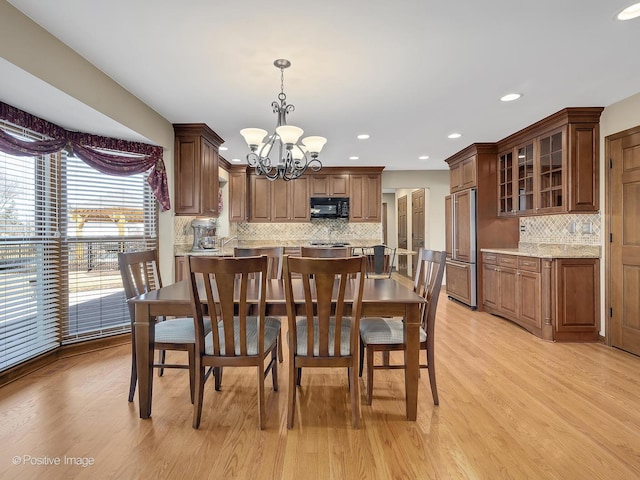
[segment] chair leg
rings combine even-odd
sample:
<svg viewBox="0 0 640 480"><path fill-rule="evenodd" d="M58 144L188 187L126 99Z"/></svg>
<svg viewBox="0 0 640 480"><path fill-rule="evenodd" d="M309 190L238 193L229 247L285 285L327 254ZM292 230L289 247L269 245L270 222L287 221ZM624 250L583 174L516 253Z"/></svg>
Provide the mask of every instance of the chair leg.
<svg viewBox="0 0 640 480"><path fill-rule="evenodd" d="M297 371L300 370L295 368L295 359L292 353L289 357L289 380L287 404L287 428L289 429L293 428L295 408L297 376Z"/></svg>
<svg viewBox="0 0 640 480"><path fill-rule="evenodd" d="M429 377L434 405L439 405L439 401L437 389L436 378L435 366L434 355L432 349L427 349L427 362Z"/></svg>
<svg viewBox="0 0 640 480"><path fill-rule="evenodd" d="M200 358L196 357L196 364L194 367L195 371L196 389L195 393L193 417L193 421L192 425L194 429L198 429L200 424L202 411L204 387L204 382L205 370L201 362Z"/></svg>
<svg viewBox="0 0 640 480"><path fill-rule="evenodd" d="M214 367L214 371L215 383L214 381L215 389L216 391L220 391L221 387L222 375L223 371L223 367Z"/></svg>
<svg viewBox="0 0 640 480"><path fill-rule="evenodd" d="M298 386L302 385L301 384L302 369L297 367L296 371L296 385Z"/></svg>
<svg viewBox="0 0 640 480"><path fill-rule="evenodd" d="M367 364L367 372L366 395L366 401L367 405L372 405L373 374L374 370L374 350L370 345L366 348Z"/></svg>
<svg viewBox="0 0 640 480"><path fill-rule="evenodd" d="M278 359L280 363L283 363L283 351L282 340L282 336L281 331L278 335L278 340L277 338L278 346Z"/></svg>
<svg viewBox="0 0 640 480"><path fill-rule="evenodd" d="M258 419L259 429L262 430L265 428L266 411L265 402L264 395L265 397L264 388L264 376L263 365L261 364L257 366L258 393Z"/></svg>
<svg viewBox="0 0 640 480"><path fill-rule="evenodd" d="M364 361L365 345L361 338L359 343L360 345L359 367L359 377L362 377Z"/></svg>
<svg viewBox="0 0 640 480"><path fill-rule="evenodd" d="M130 384L128 400L129 402L133 402L136 387L137 379L137 366L135 344L135 339L134 334L132 328L132 353L131 357L132 359L130 380Z"/></svg>
<svg viewBox="0 0 640 480"><path fill-rule="evenodd" d="M188 352L189 374L190 396L191 403L194 404L195 386L195 380L196 382L195 375L196 375L195 368L195 344L193 344L188 347L187 354Z"/></svg>
<svg viewBox="0 0 640 480"><path fill-rule="evenodd" d="M159 358L158 363L161 365L165 364L166 358L166 351L164 350L159 350L158 356ZM164 368L160 367L158 371L158 375L159 377L163 376L164 372Z"/></svg>
<svg viewBox="0 0 640 480"><path fill-rule="evenodd" d="M274 348L271 353L271 371L273 391L277 392L279 387L278 384L278 358L279 352L277 348ZM278 341L278 345L280 345L279 339Z"/></svg>
<svg viewBox="0 0 640 480"><path fill-rule="evenodd" d="M351 398L352 420L352 425L354 429L359 429L360 413L359 383L356 374L355 364L352 368L348 368L351 387Z"/></svg>

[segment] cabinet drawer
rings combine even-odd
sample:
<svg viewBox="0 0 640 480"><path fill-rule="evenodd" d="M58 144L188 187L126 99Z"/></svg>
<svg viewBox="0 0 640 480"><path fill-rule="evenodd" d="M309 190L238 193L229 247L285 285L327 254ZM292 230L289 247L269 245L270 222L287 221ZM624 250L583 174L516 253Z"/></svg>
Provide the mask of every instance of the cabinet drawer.
<svg viewBox="0 0 640 480"><path fill-rule="evenodd" d="M517 268L517 258L516 256L508 255L499 255L498 258L498 264L501 266L511 268Z"/></svg>
<svg viewBox="0 0 640 480"><path fill-rule="evenodd" d="M494 253L483 253L483 263L486 264L497 265L498 263L498 255Z"/></svg>
<svg viewBox="0 0 640 480"><path fill-rule="evenodd" d="M540 258L522 257L518 257L518 269L533 272L540 272Z"/></svg>

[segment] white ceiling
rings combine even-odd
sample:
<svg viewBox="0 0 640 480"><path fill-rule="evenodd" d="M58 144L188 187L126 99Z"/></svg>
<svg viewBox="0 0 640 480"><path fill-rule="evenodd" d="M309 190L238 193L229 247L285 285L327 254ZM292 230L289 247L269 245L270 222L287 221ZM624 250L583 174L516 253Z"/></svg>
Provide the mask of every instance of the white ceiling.
<svg viewBox="0 0 640 480"><path fill-rule="evenodd" d="M321 158L325 165L384 165L388 169L446 169L443 160L471 143L496 141L567 106L607 106L640 91L640 18L622 23L614 18L619 11L636 0L536 0L528 3L509 0L460 1L440 0L323 0L220 1L208 0L55 0L8 0L13 5L173 123L205 122L225 140L225 159L244 158L246 146L238 130L250 126L273 130L276 119L269 106L280 90L280 72L272 64L276 58L288 58L293 66L285 71L285 94L296 109L287 120L305 129L305 135L323 135L329 139ZM112 135L119 130L90 108L76 108L72 120L58 121L54 98L38 99L33 86L12 83L12 96L30 98L52 112L47 118L85 131L90 124L100 133ZM524 94L520 101L500 103L499 98L510 91ZM0 61L0 78L8 79L12 65ZM457 141L446 138L452 131L464 134ZM370 140L356 140L359 133L371 134ZM0 84L5 96L10 87ZM430 160L417 160L420 155L428 155Z"/></svg>

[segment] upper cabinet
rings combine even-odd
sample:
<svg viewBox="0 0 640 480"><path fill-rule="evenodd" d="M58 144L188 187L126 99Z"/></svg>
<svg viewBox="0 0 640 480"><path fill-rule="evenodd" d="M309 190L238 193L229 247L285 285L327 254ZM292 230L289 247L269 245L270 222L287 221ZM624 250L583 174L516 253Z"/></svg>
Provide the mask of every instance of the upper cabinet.
<svg viewBox="0 0 640 480"><path fill-rule="evenodd" d="M599 207L598 177L599 135L599 119L602 107L564 109L498 142L498 212L500 216L579 212L596 212Z"/></svg>
<svg viewBox="0 0 640 480"><path fill-rule="evenodd" d="M350 220L354 222L381 222L381 173L372 173L368 174L350 174Z"/></svg>
<svg viewBox="0 0 640 480"><path fill-rule="evenodd" d="M254 222L304 222L310 220L308 184L310 180L305 175L293 181L276 180L271 182L267 177L249 174L249 187L250 209L249 221Z"/></svg>
<svg viewBox="0 0 640 480"><path fill-rule="evenodd" d="M310 190L309 194L311 197L322 196L334 196L349 197L349 174L309 174L310 184Z"/></svg>
<svg viewBox="0 0 640 480"><path fill-rule="evenodd" d="M247 176L245 166L232 165L229 169L229 222L245 222L248 220L247 197Z"/></svg>
<svg viewBox="0 0 640 480"><path fill-rule="evenodd" d="M218 205L219 185L218 170L219 158L218 149L223 140L205 124L174 124L175 140L175 215L193 215L218 216Z"/></svg>
<svg viewBox="0 0 640 480"><path fill-rule="evenodd" d="M473 154L468 157L460 159L450 164L450 192L453 193L477 186L476 167L477 155Z"/></svg>

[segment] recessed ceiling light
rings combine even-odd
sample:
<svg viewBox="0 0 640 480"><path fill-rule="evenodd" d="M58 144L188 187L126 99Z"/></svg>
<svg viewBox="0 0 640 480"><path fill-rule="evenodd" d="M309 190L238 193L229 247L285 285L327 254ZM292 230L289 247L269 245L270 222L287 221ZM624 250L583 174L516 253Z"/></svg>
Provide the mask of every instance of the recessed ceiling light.
<svg viewBox="0 0 640 480"><path fill-rule="evenodd" d="M620 12L617 16L617 20L629 20L640 16L640 3L636 3L626 8Z"/></svg>
<svg viewBox="0 0 640 480"><path fill-rule="evenodd" d="M370 135L366 134L359 134L357 137L357 138L362 140L365 139L369 139L370 137Z"/></svg>
<svg viewBox="0 0 640 480"><path fill-rule="evenodd" d="M349 160L359 160L359 157L357 156L351 156L350 155Z"/></svg>
<svg viewBox="0 0 640 480"><path fill-rule="evenodd" d="M504 102L508 102L516 100L520 98L521 96L521 94L517 93L509 93L500 98L500 100Z"/></svg>
<svg viewBox="0 0 640 480"><path fill-rule="evenodd" d="M461 137L463 135L459 133L452 133L448 135L448 138L452 139L456 139Z"/></svg>
<svg viewBox="0 0 640 480"><path fill-rule="evenodd" d="M236 163L240 163L241 161L241 159L235 158L231 160L232 162Z"/></svg>
<svg viewBox="0 0 640 480"><path fill-rule="evenodd" d="M222 146L220 146L219 149L219 151L227 151L228 149L228 147Z"/></svg>
<svg viewBox="0 0 640 480"><path fill-rule="evenodd" d="M419 156L418 159L421 160L425 160L429 159L429 156L425 155L421 156Z"/></svg>

